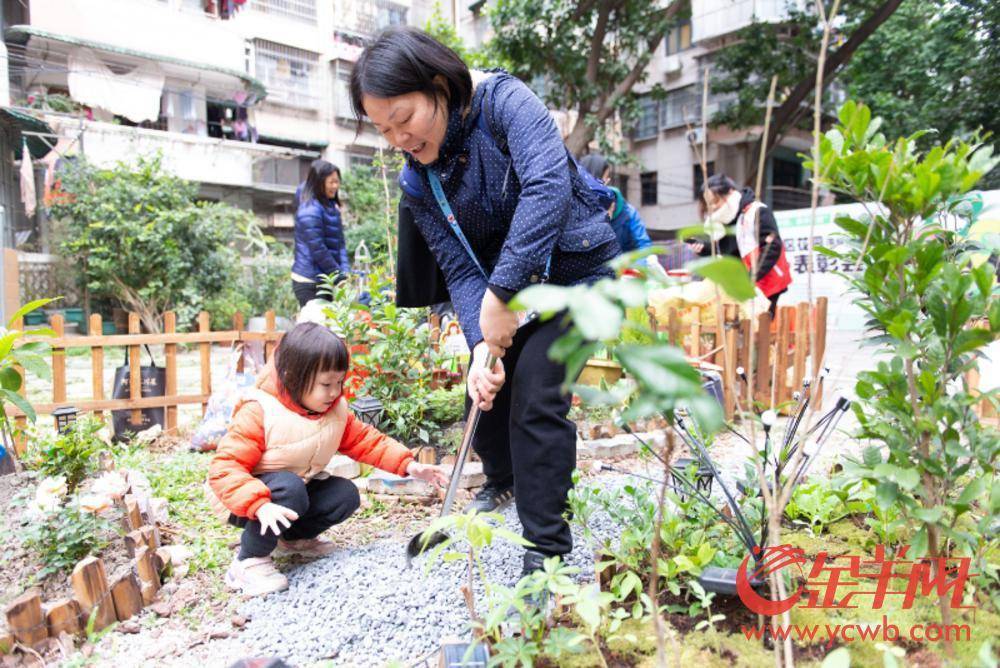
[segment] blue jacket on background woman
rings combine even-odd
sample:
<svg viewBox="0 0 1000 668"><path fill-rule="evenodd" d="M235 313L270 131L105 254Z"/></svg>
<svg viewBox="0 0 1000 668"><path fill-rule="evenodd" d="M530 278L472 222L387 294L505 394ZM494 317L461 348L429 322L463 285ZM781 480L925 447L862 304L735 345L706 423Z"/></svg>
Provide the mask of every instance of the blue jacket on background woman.
<svg viewBox="0 0 1000 668"><path fill-rule="evenodd" d="M545 556L569 553L573 539L564 516L575 463L576 428L567 418L571 396L562 389L566 368L548 358L548 350L566 329L563 317L518 326L519 318L506 304L521 289L547 281L559 285L587 284L614 273L605 264L620 252L605 209L569 153L545 105L521 81L505 73L472 73L454 51L413 27L397 27L384 32L365 49L351 73L351 97L357 119L368 118L391 145L405 152L408 161L400 180L404 192L400 219L419 232L400 231L400 257L415 253L434 260L420 263L427 270L396 279L432 284L442 277L472 352L467 384L469 407L474 403L483 411L472 445L482 460L487 481L471 505L479 511L495 511L515 499L525 538L533 545L524 555L522 573L541 569ZM503 358L488 368L489 354Z"/></svg>
<svg viewBox="0 0 1000 668"><path fill-rule="evenodd" d="M317 291L325 275L346 276L350 269L339 204L340 169L326 160L317 160L312 163L306 181L296 192L295 240L294 261L292 269L293 290L301 306L318 296Z"/></svg>
<svg viewBox="0 0 1000 668"><path fill-rule="evenodd" d="M627 202L623 194L618 188L607 185L614 195L614 204L609 208L608 215L610 224L615 233L622 251L627 252L649 247L652 242L637 210ZM580 159L580 165L594 177L606 184L611 182L612 166L608 160L600 153L589 153Z"/></svg>

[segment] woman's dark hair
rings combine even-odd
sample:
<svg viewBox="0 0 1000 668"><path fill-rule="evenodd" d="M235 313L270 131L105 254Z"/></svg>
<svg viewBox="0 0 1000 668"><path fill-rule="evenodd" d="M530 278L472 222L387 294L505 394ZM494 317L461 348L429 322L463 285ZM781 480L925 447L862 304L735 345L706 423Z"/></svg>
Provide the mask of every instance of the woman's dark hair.
<svg viewBox="0 0 1000 668"><path fill-rule="evenodd" d="M326 207L332 202L340 206L339 190L332 199L327 199L325 185L326 179L335 172L340 180L342 177L339 167L323 159L317 159L311 163L306 180L301 192L299 204L315 199Z"/></svg>
<svg viewBox="0 0 1000 668"><path fill-rule="evenodd" d="M714 194L719 197L725 197L732 191L739 188L735 181L723 173L711 175L702 185L699 192L698 203L700 215L703 217L707 214L707 204L704 197L706 190L710 190Z"/></svg>
<svg viewBox="0 0 1000 668"><path fill-rule="evenodd" d="M350 80L350 90L352 107L360 129L365 113L362 102L365 94L380 98L389 98L416 92L423 93L437 104L438 94L446 94L449 109L462 109L471 102L472 84L469 68L455 52L423 31L410 26L399 26L386 29L370 44L366 47L353 68ZM439 76L443 78L445 86L434 78Z"/></svg>
<svg viewBox="0 0 1000 668"><path fill-rule="evenodd" d="M347 371L349 366L349 352L345 343L339 336L320 324L308 322L299 324L283 336L275 354L275 365L279 381L291 399L297 404L301 405L303 395L309 392L317 374L329 371Z"/></svg>
<svg viewBox="0 0 1000 668"><path fill-rule="evenodd" d="M604 172L610 168L610 163L601 153L590 153L580 158L580 165L590 173L594 177L599 180L604 179Z"/></svg>

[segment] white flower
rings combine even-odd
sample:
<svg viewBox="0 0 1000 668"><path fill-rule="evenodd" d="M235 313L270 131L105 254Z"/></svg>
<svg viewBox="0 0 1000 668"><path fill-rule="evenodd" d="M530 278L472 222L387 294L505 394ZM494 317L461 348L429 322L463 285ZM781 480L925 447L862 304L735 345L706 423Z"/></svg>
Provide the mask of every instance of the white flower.
<svg viewBox="0 0 1000 668"><path fill-rule="evenodd" d="M136 433L134 438L137 443L151 443L162 434L163 429L161 425L155 423L154 425L145 430Z"/></svg>
<svg viewBox="0 0 1000 668"><path fill-rule="evenodd" d="M128 483L123 475L116 471L108 471L103 474L95 481L91 487L91 491L96 494L109 497L112 499L119 499L124 496L128 489Z"/></svg>
<svg viewBox="0 0 1000 668"><path fill-rule="evenodd" d="M98 494L88 494L78 497L78 505L82 511L97 514L109 509L112 505L111 499L104 495Z"/></svg>
<svg viewBox="0 0 1000 668"><path fill-rule="evenodd" d="M772 427L776 423L777 419L777 415L775 411L771 410L768 410L763 412L761 416L761 420L764 426L768 428Z"/></svg>
<svg viewBox="0 0 1000 668"><path fill-rule="evenodd" d="M37 488L33 505L36 510L43 513L48 513L56 511L60 507L62 498L67 494L67 486L65 476L54 476L43 479L39 484Z"/></svg>
<svg viewBox="0 0 1000 668"><path fill-rule="evenodd" d="M60 498L66 495L68 491L67 482L65 476L50 476L42 480L39 484L36 492L36 496L40 494L53 495Z"/></svg>

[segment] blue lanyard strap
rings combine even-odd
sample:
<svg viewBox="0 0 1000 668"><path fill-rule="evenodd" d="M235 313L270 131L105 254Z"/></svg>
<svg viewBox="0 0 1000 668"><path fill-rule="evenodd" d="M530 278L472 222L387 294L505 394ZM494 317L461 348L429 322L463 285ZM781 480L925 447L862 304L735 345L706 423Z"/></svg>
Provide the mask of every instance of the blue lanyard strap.
<svg viewBox="0 0 1000 668"><path fill-rule="evenodd" d="M444 193L439 177L434 170L428 168L427 173L429 182L435 198L441 210L454 233L484 278L489 278L479 261L466 237L462 231Z"/></svg>
<svg viewBox="0 0 1000 668"><path fill-rule="evenodd" d="M442 212L455 235L484 278L489 278L479 261L468 240L462 231L444 193L440 180L435 170L427 169L428 180L435 198ZM551 254L546 262L545 269L541 279L542 284L547 282L550 274Z"/></svg>

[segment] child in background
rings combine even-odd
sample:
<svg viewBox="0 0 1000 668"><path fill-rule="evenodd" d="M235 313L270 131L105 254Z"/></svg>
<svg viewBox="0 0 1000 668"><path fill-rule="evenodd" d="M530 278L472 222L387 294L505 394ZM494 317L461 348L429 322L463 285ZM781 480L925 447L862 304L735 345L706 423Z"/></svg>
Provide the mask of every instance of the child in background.
<svg viewBox="0 0 1000 668"><path fill-rule="evenodd" d="M440 467L417 463L406 447L356 419L341 394L349 364L349 352L343 340L322 325L304 322L285 334L278 347L273 365L266 366L255 386L237 407L227 433L221 440L209 470L210 498L217 515L244 529L239 552L225 576L226 585L253 596L286 589L288 580L275 568L270 555L276 549L312 556L326 556L336 549L331 542L319 537L326 529L347 519L361 505L358 489L350 480L331 475L325 470L334 454L340 454L398 475L409 475L443 487L449 479Z"/></svg>

